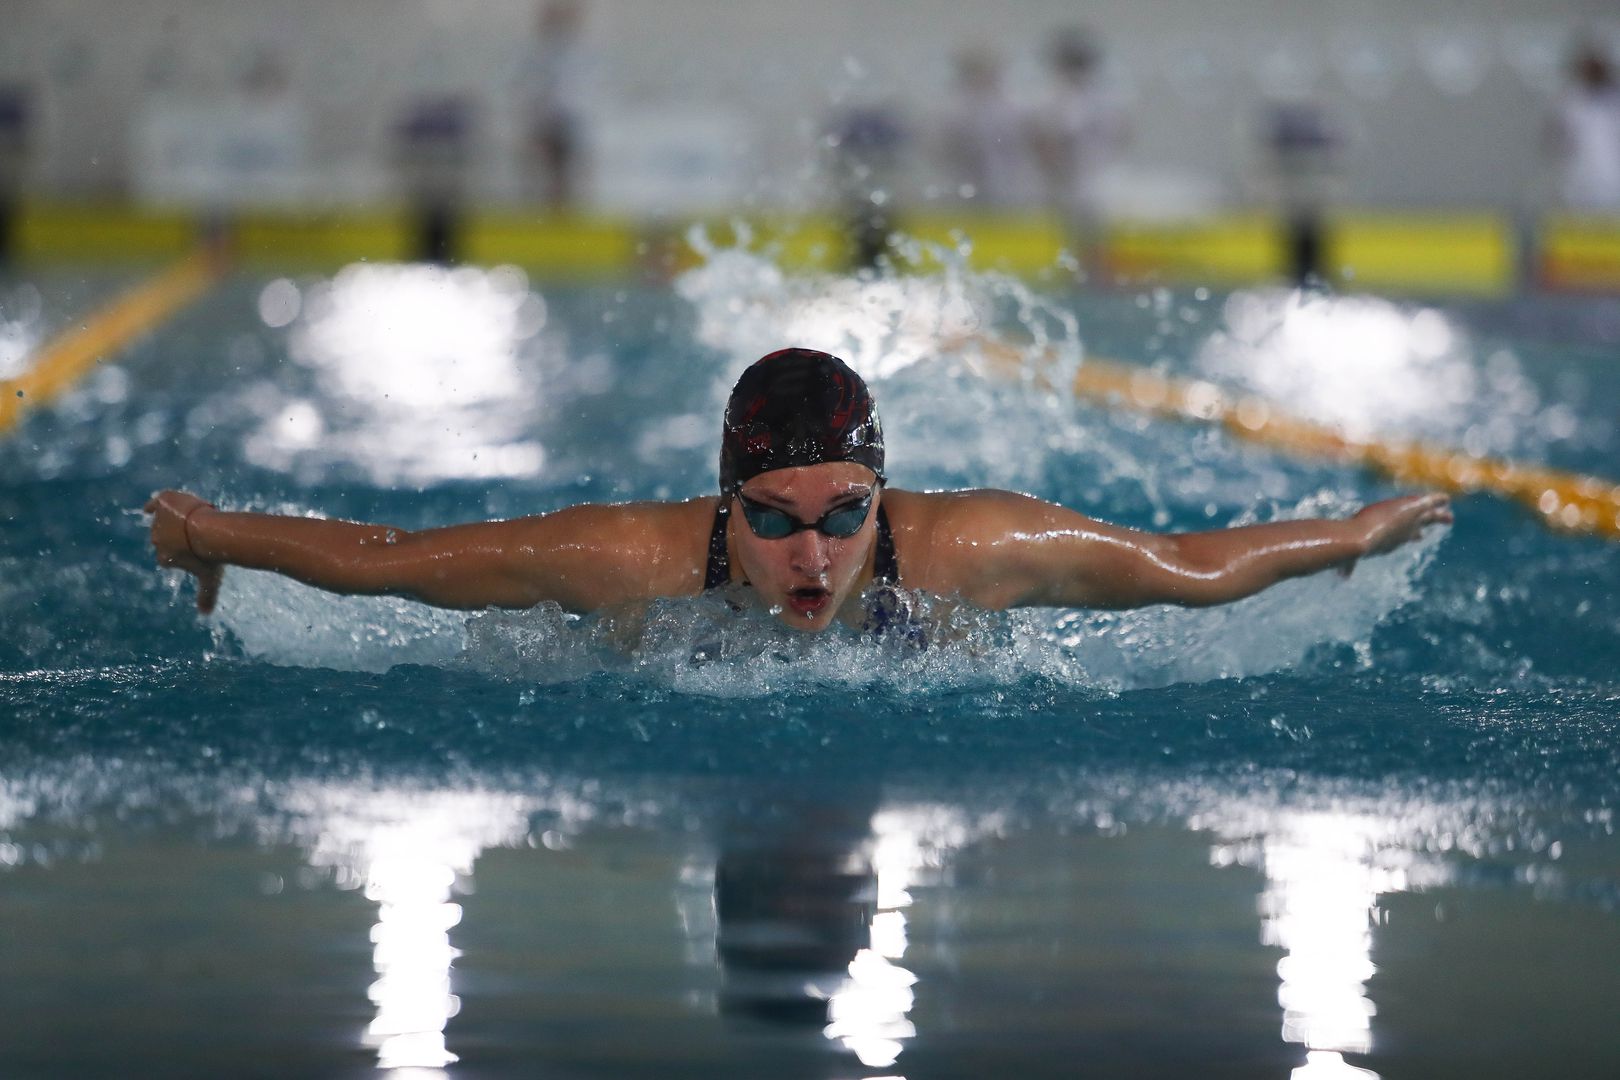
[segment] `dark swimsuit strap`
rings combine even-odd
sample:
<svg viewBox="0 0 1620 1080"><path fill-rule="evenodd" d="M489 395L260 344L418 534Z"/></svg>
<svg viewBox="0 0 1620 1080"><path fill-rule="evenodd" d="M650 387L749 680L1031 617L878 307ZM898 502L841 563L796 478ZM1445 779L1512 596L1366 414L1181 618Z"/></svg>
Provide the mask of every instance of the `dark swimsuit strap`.
<svg viewBox="0 0 1620 1080"><path fill-rule="evenodd" d="M722 587L730 582L729 556L727 545L727 525L729 517L729 497L722 495L718 502L712 526L708 549L708 556L704 587L705 591Z"/></svg>
<svg viewBox="0 0 1620 1080"><path fill-rule="evenodd" d="M729 498L723 497L718 502L710 535L704 589L708 590L726 586L731 579L727 546L727 527L729 516ZM900 572L891 529L884 507L880 502L876 520L877 536L874 566L874 584L898 585Z"/></svg>
<svg viewBox="0 0 1620 1080"><path fill-rule="evenodd" d="M877 538L874 565L874 584L898 585L900 574L892 533L885 509L880 502L876 518Z"/></svg>

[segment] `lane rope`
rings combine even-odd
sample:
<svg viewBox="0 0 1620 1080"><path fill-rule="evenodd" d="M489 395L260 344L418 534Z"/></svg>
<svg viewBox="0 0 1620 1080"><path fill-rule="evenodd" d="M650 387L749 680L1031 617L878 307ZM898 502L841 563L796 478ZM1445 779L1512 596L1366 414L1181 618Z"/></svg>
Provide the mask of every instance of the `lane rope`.
<svg viewBox="0 0 1620 1080"><path fill-rule="evenodd" d="M97 363L117 353L135 338L163 322L207 293L224 275L229 261L215 249L200 249L141 282L93 312L75 328L65 330L41 345L22 374L0 381L0 436L16 427L28 411L47 405L68 391Z"/></svg>
<svg viewBox="0 0 1620 1080"><path fill-rule="evenodd" d="M1290 416L1258 396L1235 396L1204 380L1169 378L1132 364L1086 356L1069 388L1077 397L1109 407L1122 406L1163 418L1222 425L1233 436L1293 454L1332 459L1365 468L1395 482L1461 494L1488 492L1516 501L1531 509L1544 524L1557 531L1620 539L1620 484L1604 478L1474 455L1415 441L1354 441L1332 427ZM1027 357L1017 347L980 335L956 343L977 351L1004 376L1032 377ZM1035 374L1034 380L1055 389L1050 379Z"/></svg>

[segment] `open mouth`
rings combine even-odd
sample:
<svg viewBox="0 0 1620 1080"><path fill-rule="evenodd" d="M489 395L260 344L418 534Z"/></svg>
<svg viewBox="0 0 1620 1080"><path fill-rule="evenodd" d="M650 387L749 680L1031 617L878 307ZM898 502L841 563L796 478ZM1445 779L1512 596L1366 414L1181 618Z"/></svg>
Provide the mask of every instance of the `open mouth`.
<svg viewBox="0 0 1620 1080"><path fill-rule="evenodd" d="M788 592L789 605L793 610L804 616L812 616L819 612L830 602L831 594L828 589L816 586L808 586L793 589Z"/></svg>

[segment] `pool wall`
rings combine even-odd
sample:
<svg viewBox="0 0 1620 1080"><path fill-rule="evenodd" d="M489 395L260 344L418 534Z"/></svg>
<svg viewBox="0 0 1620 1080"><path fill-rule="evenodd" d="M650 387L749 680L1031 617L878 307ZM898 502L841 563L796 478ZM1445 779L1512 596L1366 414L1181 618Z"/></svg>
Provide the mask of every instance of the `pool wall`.
<svg viewBox="0 0 1620 1080"><path fill-rule="evenodd" d="M1537 285L1584 291L1620 291L1620 219L1548 215L1524 226L1508 215L1489 211L1433 213L1344 210L1324 216L1324 266L1331 280L1359 291L1429 295L1500 297ZM739 243L769 252L788 272L841 270L852 263L851 239L832 214L715 216L708 219L656 220L584 213L550 214L534 209L470 206L459 216L458 255L468 263L519 265L541 280L588 282L670 276L701 261L687 237L700 227L721 247ZM1273 214L1242 213L1166 222L1118 221L1101 227L1095 240L1105 272L1124 281L1238 287L1285 278L1288 267L1287 223ZM179 256L196 244L199 228L195 214L125 203L25 202L16 215L14 251L23 266L83 261L101 265L150 262ZM418 224L408 207L245 213L229 226L237 259L248 268L332 270L354 261L394 261L412 258ZM1065 274L1065 254L1083 240L1051 213L958 211L900 214L893 223L899 232L928 246L964 249L968 267L1038 278ZM917 257L918 269L928 269L934 260L926 253Z"/></svg>

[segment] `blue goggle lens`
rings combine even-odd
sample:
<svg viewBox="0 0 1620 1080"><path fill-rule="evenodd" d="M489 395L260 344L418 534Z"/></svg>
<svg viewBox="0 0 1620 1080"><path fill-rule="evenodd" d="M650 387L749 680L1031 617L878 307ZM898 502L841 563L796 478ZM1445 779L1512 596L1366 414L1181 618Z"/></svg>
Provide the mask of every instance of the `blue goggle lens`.
<svg viewBox="0 0 1620 1080"><path fill-rule="evenodd" d="M783 539L800 531L812 529L834 539L844 539L855 535L865 522L873 499L870 494L860 501L830 510L814 523L806 523L779 509L756 502L739 493L738 497L746 520L752 532L761 539L770 540Z"/></svg>

